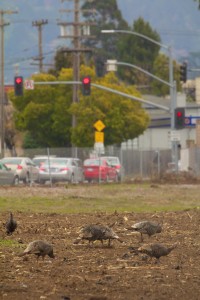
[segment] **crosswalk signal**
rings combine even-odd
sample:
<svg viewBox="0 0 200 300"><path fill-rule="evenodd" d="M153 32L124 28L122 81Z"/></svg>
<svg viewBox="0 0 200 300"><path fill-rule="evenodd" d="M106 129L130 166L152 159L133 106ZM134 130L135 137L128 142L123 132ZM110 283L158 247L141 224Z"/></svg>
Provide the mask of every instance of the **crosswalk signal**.
<svg viewBox="0 0 200 300"><path fill-rule="evenodd" d="M87 96L90 95L91 91L91 78L88 76L87 76L83 78L82 81L82 91L83 95Z"/></svg>
<svg viewBox="0 0 200 300"><path fill-rule="evenodd" d="M175 116L174 114L175 120L175 129L181 129L185 128L185 108L183 107L177 107L179 108L175 108L174 112Z"/></svg>
<svg viewBox="0 0 200 300"><path fill-rule="evenodd" d="M184 64L180 65L180 81L181 81L185 83L187 80L187 63L182 63Z"/></svg>
<svg viewBox="0 0 200 300"><path fill-rule="evenodd" d="M23 77L21 76L15 76L14 79L14 86L15 96L23 96Z"/></svg>

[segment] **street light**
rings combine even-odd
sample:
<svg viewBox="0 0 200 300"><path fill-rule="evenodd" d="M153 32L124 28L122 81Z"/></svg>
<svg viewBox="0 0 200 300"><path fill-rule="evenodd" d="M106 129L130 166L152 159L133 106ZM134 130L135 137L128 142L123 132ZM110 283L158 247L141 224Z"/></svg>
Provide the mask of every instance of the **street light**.
<svg viewBox="0 0 200 300"><path fill-rule="evenodd" d="M140 33L134 31L122 30L116 30L110 29L112 30L101 30L102 33L125 33L134 35L145 39L167 50L168 51L169 61L169 79L170 89L171 107L171 113L173 117L173 112L176 106L176 96L174 92L174 88L173 71L173 64L171 48L170 46L163 44L147 36ZM171 129L174 129L174 119L172 116L171 121Z"/></svg>
<svg viewBox="0 0 200 300"><path fill-rule="evenodd" d="M112 29L110 30L101 30L102 33L125 33L134 35L145 39L167 50L168 51L169 63L169 85L170 89L171 109L171 130L174 130L175 128L175 122L174 111L176 107L176 82L174 82L173 75L173 64L172 55L171 46L166 45L159 42L147 36L140 33L134 31L122 30L116 30ZM175 161L176 166L178 164L177 159L175 156L176 150L176 146L174 142L172 140L172 160Z"/></svg>

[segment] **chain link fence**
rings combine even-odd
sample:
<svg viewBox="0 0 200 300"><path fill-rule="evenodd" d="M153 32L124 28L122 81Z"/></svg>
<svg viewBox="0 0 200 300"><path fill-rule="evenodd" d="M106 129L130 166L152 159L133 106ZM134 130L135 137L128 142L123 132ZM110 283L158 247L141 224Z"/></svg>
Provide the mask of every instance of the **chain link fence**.
<svg viewBox="0 0 200 300"><path fill-rule="evenodd" d="M13 156L21 156L28 157L32 159L37 156L49 156L66 157L79 158L82 162L88 158L104 156L114 156L118 157L123 167L123 176L122 180L130 179L131 180L136 178L147 179L154 177L159 177L162 173L168 171L171 160L171 149L153 149L149 150L141 149L136 149L132 147L125 148L112 146L104 147L104 151L100 151L100 153L92 148L78 148L74 147L70 148L48 148L28 149L24 149L20 150L20 154L17 153Z"/></svg>

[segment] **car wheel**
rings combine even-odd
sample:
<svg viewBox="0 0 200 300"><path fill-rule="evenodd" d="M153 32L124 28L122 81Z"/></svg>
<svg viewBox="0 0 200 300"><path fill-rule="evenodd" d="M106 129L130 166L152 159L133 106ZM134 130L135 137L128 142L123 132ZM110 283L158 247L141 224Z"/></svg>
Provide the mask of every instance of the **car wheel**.
<svg viewBox="0 0 200 300"><path fill-rule="evenodd" d="M24 184L29 184L30 182L30 176L28 172L26 175L26 178L23 180Z"/></svg>
<svg viewBox="0 0 200 300"><path fill-rule="evenodd" d="M15 186L19 185L19 177L17 176L15 176L13 182L14 187Z"/></svg>
<svg viewBox="0 0 200 300"><path fill-rule="evenodd" d="M107 184L109 181L109 177L107 173L105 181Z"/></svg>
<svg viewBox="0 0 200 300"><path fill-rule="evenodd" d="M70 183L75 183L75 181L74 174L71 175Z"/></svg>
<svg viewBox="0 0 200 300"><path fill-rule="evenodd" d="M39 184L45 184L47 182L44 180L40 179L39 182Z"/></svg>
<svg viewBox="0 0 200 300"><path fill-rule="evenodd" d="M115 180L114 180L117 184L119 181L119 177L117 173L116 172Z"/></svg>

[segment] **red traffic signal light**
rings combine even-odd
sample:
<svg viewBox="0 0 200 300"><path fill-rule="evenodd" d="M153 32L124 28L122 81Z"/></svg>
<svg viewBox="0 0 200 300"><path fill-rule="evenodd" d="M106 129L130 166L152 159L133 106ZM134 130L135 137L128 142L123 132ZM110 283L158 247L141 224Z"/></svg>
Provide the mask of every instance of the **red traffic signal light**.
<svg viewBox="0 0 200 300"><path fill-rule="evenodd" d="M23 96L23 77L21 76L15 76L14 80L14 84L15 96Z"/></svg>
<svg viewBox="0 0 200 300"><path fill-rule="evenodd" d="M177 118L181 118L182 116L182 111L179 111L179 109L176 113Z"/></svg>
<svg viewBox="0 0 200 300"><path fill-rule="evenodd" d="M175 129L183 129L185 126L185 108L183 107L178 107L180 108L176 108L174 112Z"/></svg>
<svg viewBox="0 0 200 300"><path fill-rule="evenodd" d="M90 95L91 91L91 78L88 76L87 76L83 78L82 81L82 91L83 95L87 95L86 96Z"/></svg>

